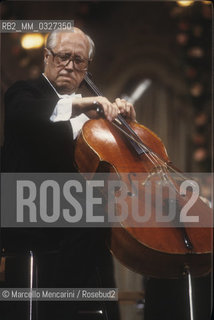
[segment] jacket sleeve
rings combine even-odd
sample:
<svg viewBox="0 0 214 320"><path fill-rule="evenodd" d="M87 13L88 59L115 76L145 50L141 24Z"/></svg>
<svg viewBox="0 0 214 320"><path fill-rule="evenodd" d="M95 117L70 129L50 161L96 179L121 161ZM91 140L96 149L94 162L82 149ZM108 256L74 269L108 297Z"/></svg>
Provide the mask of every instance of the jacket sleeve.
<svg viewBox="0 0 214 320"><path fill-rule="evenodd" d="M33 121L31 122L48 120L52 114L58 99L56 95L49 96L41 95L41 92L34 87L29 85L26 81L19 81L9 88L5 95L5 99L6 113L10 118L11 121L22 121L20 122L29 121Z"/></svg>
<svg viewBox="0 0 214 320"><path fill-rule="evenodd" d="M66 171L69 167L68 163L73 162L73 135L70 121L61 121L55 123L49 120L52 113L58 100L57 94L46 94L35 87L24 81L20 81L15 84L6 92L5 99L5 142L7 154L11 157L15 150L15 158L17 171L50 171ZM70 159L67 162L63 157Z"/></svg>

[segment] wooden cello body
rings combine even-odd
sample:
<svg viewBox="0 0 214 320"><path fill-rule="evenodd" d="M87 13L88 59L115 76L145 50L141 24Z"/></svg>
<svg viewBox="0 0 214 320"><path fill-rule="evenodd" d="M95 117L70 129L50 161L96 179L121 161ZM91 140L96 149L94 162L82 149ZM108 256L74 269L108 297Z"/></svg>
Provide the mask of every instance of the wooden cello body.
<svg viewBox="0 0 214 320"><path fill-rule="evenodd" d="M132 270L138 273L160 278L178 278L185 272L185 268L189 268L193 276L201 276L209 273L211 269L212 235L211 221L212 217L212 210L199 198L189 213L193 215L197 213L201 220L200 227L189 227L184 225L180 229L172 225L170 227L161 227L156 221L155 207L152 200L150 224L143 227L136 225L132 215L133 211L132 201L134 197L138 203L138 209L142 215L146 215L147 208L144 207L145 197L145 180L150 176L152 181L160 177L160 171L165 167L163 164L169 163L168 155L164 146L160 139L151 131L147 128L133 121L128 124L134 132L145 145L150 147L146 152L139 153L127 140L126 134L122 134L120 129L105 119L101 118L90 120L85 123L76 144L75 151L75 161L80 172L90 172L92 177L95 172L114 172L128 187L127 196L126 200L130 216L118 227L111 228L111 236L109 240L109 248L119 261ZM139 186L138 195L133 190L133 181L137 181ZM179 197L178 202L182 206L184 199ZM151 192L151 198L154 198L154 191L152 187ZM151 149L155 157L148 154ZM160 163L154 159L161 159ZM120 215L120 208L118 205L118 212ZM166 193L165 201L169 195ZM177 183L173 183L177 188ZM120 189L116 192L120 193Z"/></svg>

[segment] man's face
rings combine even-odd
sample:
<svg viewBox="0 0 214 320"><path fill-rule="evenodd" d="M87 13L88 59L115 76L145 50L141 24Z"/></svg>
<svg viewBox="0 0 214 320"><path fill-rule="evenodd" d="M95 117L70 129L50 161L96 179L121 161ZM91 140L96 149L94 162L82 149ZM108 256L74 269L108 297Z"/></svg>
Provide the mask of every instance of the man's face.
<svg viewBox="0 0 214 320"><path fill-rule="evenodd" d="M74 64L72 60L65 66L57 65L56 60L53 55L49 50L45 49L45 69L44 73L59 93L63 94L64 93L69 94L75 92L79 86L83 79L85 75L85 71L76 70ZM83 58L88 60L89 47L89 43L87 39L84 34L80 33L71 33L63 32L58 34L57 35L56 44L52 51L54 54L58 54L62 55L67 54L71 54L73 58L74 56Z"/></svg>

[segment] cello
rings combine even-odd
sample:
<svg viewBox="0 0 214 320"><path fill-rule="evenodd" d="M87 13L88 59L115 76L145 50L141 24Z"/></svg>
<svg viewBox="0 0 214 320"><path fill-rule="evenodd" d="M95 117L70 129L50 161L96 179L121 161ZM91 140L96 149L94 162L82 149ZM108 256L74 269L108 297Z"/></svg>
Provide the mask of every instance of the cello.
<svg viewBox="0 0 214 320"><path fill-rule="evenodd" d="M126 121L121 114L112 123L102 117L90 120L85 123L77 140L75 148L75 161L79 171L83 173L110 172L116 173L120 180L128 186L126 201L129 213L133 211L132 202L133 198L140 199L140 209L142 215L146 215L146 208L141 204L146 201L145 190L146 180L152 182L150 198L155 199L155 190L153 186L158 181L167 182L176 194L176 199L172 201L166 191L164 195L165 204L169 207L171 206L179 210L185 205L192 195L192 191L187 191L186 198L177 194L178 183L173 177L172 172L178 176L181 181L185 180L181 172L175 168L169 160L165 146L156 134L144 126L134 121ZM111 252L120 262L135 272L159 278L177 278L188 273L194 276L200 276L208 274L211 270L212 236L211 220L212 211L199 197L189 212L193 217L196 212L201 222L199 227L192 227L182 223L179 227L172 225L162 226L156 222L154 199L150 208L152 213L149 226L144 223L144 227L136 224L131 215L118 227L112 228L108 244ZM87 74L84 79L86 83L96 95L102 95ZM137 181L141 189L136 191L133 184ZM122 214L122 207L116 206L117 214ZM115 190L115 197L119 195L122 190Z"/></svg>

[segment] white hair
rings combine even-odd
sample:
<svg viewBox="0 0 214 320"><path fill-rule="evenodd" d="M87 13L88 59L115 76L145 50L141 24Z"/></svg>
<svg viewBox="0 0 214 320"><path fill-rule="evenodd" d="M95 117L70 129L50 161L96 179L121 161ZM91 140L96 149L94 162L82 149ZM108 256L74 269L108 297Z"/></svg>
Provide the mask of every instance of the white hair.
<svg viewBox="0 0 214 320"><path fill-rule="evenodd" d="M48 49L52 49L56 46L57 40L57 34L63 32L67 32L74 33L75 31L75 29L72 30L68 29L60 30L62 29L56 29L49 33L49 34L46 41L46 48ZM92 60L94 56L95 52L95 46L94 42L89 35L88 35L83 32L81 32L85 35L89 42L89 56L88 58Z"/></svg>

